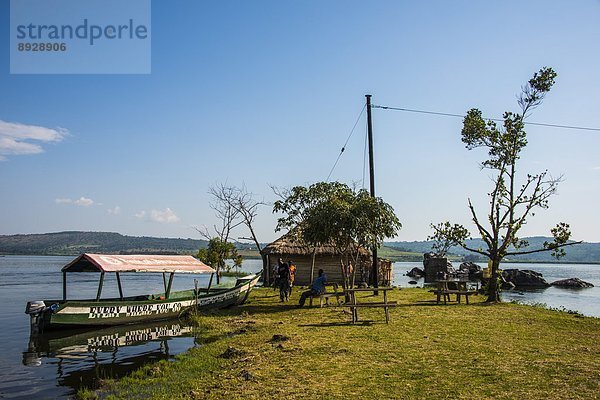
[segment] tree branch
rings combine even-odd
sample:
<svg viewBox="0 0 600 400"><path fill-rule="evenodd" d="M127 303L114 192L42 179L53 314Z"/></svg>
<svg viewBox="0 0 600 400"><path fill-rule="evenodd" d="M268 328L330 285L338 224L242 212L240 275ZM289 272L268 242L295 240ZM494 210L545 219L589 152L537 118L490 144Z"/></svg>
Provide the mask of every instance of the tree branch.
<svg viewBox="0 0 600 400"><path fill-rule="evenodd" d="M506 255L521 255L530 254L548 251L552 251L556 249L564 247L583 243L583 241L576 241L578 242L573 242L561 244L554 246L551 248L545 248L528 251L512 252L508 252L504 254Z"/></svg>

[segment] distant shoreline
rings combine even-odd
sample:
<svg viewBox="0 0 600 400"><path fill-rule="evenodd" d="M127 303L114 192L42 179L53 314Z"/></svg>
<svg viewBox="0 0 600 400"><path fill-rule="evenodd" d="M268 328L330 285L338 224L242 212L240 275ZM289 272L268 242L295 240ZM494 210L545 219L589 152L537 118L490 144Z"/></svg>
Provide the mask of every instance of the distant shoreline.
<svg viewBox="0 0 600 400"><path fill-rule="evenodd" d="M84 253L121 254L137 254L196 255L199 249L207 247L207 240L192 239L127 236L114 232L62 231L53 233L10 235L0 235L0 255L49 256L75 256ZM550 257L550 254L541 253L530 256L507 261L513 263L560 264L600 264L600 243L583 243L567 248L567 256L558 261ZM433 241L421 241L413 242L397 241L395 242L385 242L378 252L379 257L396 262L422 262L424 253L431 252ZM246 259L261 259L255 244L235 242L239 254ZM449 249L448 256L449 262L458 263L474 257L459 247ZM529 237L525 238L532 248L541 248L545 242L552 239L545 237ZM468 242L471 248L484 248L485 244L479 239L473 239ZM484 260L475 262L487 262Z"/></svg>
<svg viewBox="0 0 600 400"><path fill-rule="evenodd" d="M513 264L542 264L549 265L547 264L566 265L600 265L600 261L579 262L575 261L541 261L535 260L531 261L523 260L506 260L501 263L504 264L508 263ZM12 256L25 257L75 257L79 254L60 254L22 253L16 254L2 253L0 257ZM394 262L419 263L423 261L422 258L418 259L394 259L397 257L386 257ZM255 254L244 254L242 258L249 260L260 260L261 258L258 252ZM454 263L462 263L466 261L453 259L449 259L449 262ZM487 262L485 261L475 260L471 262L482 264ZM142 254L157 254L155 253L139 253ZM195 255L191 253L186 253L189 255Z"/></svg>

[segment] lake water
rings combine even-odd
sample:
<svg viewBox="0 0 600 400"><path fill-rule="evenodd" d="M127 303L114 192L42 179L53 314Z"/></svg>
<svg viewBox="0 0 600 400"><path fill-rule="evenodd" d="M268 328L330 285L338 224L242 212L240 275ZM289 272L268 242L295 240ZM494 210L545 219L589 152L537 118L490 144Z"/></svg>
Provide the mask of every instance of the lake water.
<svg viewBox="0 0 600 400"><path fill-rule="evenodd" d="M548 283L567 278L577 278L593 284L594 288L571 289L555 287L550 287L542 289L502 291L502 301L515 301L525 304L545 304L548 308L553 308L576 311L588 316L600 317L600 265L594 264L554 264L520 263L502 263L501 268L509 269L532 270L541 273ZM417 286L423 287L424 279L415 279L404 275L414 267L423 268L423 264L419 262L394 263L394 284L404 287ZM417 285L407 284L412 280L417 280ZM454 267L458 269L459 263L454 263ZM478 263L485 268L488 264Z"/></svg>
<svg viewBox="0 0 600 400"><path fill-rule="evenodd" d="M102 378L123 376L150 361L162 359L172 360L175 355L197 345L196 337L203 332L194 332L191 327L177 320L149 325L128 326L91 331L69 331L29 338L29 317L24 313L26 302L31 300L62 297L62 277L59 269L71 261L73 257L4 256L0 258L0 338L0 398L23 399L50 399L71 397L81 387L95 387ZM551 307L576 310L586 315L600 317L600 265L503 264L504 268L531 269L542 273L548 282L565 278L576 277L595 284L594 288L580 290L551 288L541 290L504 292L504 299L535 303L544 303ZM122 274L124 295L161 292L163 285L161 274ZM78 297L95 297L98 280L97 274L69 274L69 288L77 288ZM411 287L405 273L416 266L422 268L422 262L394 263L394 284L403 287ZM190 289L195 277L203 287L207 284L208 276L179 274L174 277L173 290ZM108 274L105 281L103 296L119 296L115 279ZM261 270L261 260L246 260L241 270L249 273ZM233 284L234 279L230 278L223 284ZM423 286L423 281L419 280L417 286Z"/></svg>
<svg viewBox="0 0 600 400"><path fill-rule="evenodd" d="M27 301L62 297L62 276L60 269L75 257L0 256L0 361L0 399L52 399L72 396L81 387L94 388L102 378L123 376L150 361L162 359L173 359L175 355L197 345L195 337L202 332L193 332L191 327L178 320L148 325L135 325L91 331L69 331L29 338L29 318L24 312ZM162 274L121 274L124 295L163 292ZM68 276L68 289L77 287L77 297L95 298L98 282L98 274L74 273ZM173 291L194 288L194 278L199 280L199 287L207 286L209 275L176 274L173 283ZM118 288L114 274L107 274L103 290L103 297L118 297ZM223 284L234 284L235 278L225 278Z"/></svg>

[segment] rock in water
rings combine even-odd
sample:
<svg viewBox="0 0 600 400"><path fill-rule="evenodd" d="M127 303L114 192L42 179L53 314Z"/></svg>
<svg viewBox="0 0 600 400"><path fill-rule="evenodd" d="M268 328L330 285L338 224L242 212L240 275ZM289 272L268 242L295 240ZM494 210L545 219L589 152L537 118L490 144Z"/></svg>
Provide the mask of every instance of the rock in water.
<svg viewBox="0 0 600 400"><path fill-rule="evenodd" d="M483 277L482 269L480 266L472 262L465 262L461 264L460 263L459 270L461 272L468 272L469 278L472 280L479 280Z"/></svg>
<svg viewBox="0 0 600 400"><path fill-rule="evenodd" d="M468 274L475 273L481 271L481 267L478 265L472 262L462 262L459 267L459 271L467 271L470 273Z"/></svg>
<svg viewBox="0 0 600 400"><path fill-rule="evenodd" d="M505 269L502 273L503 277L506 281L511 283L515 285L515 287L532 287L542 288L550 286L544 278L542 274L531 270Z"/></svg>
<svg viewBox="0 0 600 400"><path fill-rule="evenodd" d="M570 279L565 279L556 281L551 283L552 286L554 286L566 288L587 288L594 287L594 285L588 282L583 281L578 278L568 278Z"/></svg>
<svg viewBox="0 0 600 400"><path fill-rule="evenodd" d="M406 274L407 276L416 278L421 277L425 275L425 272L421 269L417 267L414 267Z"/></svg>

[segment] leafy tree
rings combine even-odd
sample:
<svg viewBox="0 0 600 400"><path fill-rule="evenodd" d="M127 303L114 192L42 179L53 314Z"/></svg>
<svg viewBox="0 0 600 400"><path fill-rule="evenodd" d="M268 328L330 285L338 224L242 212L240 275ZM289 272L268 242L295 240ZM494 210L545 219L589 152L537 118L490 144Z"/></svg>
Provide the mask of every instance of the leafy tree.
<svg viewBox="0 0 600 400"><path fill-rule="evenodd" d="M545 67L535 74L522 89L517 101L521 109L521 113L504 112L502 126L498 126L493 120L484 121L481 111L475 108L470 110L464 118L462 132L462 140L468 150L482 147L488 151L488 158L482 163L481 167L493 172L493 187L489 194L489 205L486 221L481 220L469 198L468 205L474 223L487 248L483 249L469 248L465 241L470 238L470 233L464 226L447 222L431 225L435 233L430 238L436 241L437 249L447 249L451 246L458 245L469 251L487 257L491 262L491 277L488 287L488 302L500 301L499 287L499 266L505 256L551 251L553 256L559 258L565 254L563 247L574 244L569 241L571 234L569 224L559 223L551 230L554 240L550 242L544 242L543 246L532 250L528 249L528 242L517 237L519 230L525 225L528 218L534 216L535 210L548 208L548 198L556 193L557 187L562 178L552 178L546 171L536 174L528 174L521 180L517 174L517 166L521 152L527 144L524 121L531 111L540 105L554 83L557 75L552 68Z"/></svg>
<svg viewBox="0 0 600 400"><path fill-rule="evenodd" d="M380 198L371 197L366 190L355 191L343 183L337 182L319 182L308 187L296 186L287 192L287 197L275 202L273 211L284 213L283 217L279 218L276 230L287 229L296 235L310 246L315 247L323 245L334 245L341 255L353 255L355 265L358 257L358 247L372 248L381 246L385 238L395 236L401 225L392 207Z"/></svg>
<svg viewBox="0 0 600 400"><path fill-rule="evenodd" d="M242 256L238 255L235 245L230 242L224 241L217 237L211 238L206 249L200 249L197 254L197 257L203 262L212 266L217 270L217 277L222 270L230 271L231 267L227 265L226 260L232 260L235 267L240 267L243 261Z"/></svg>

